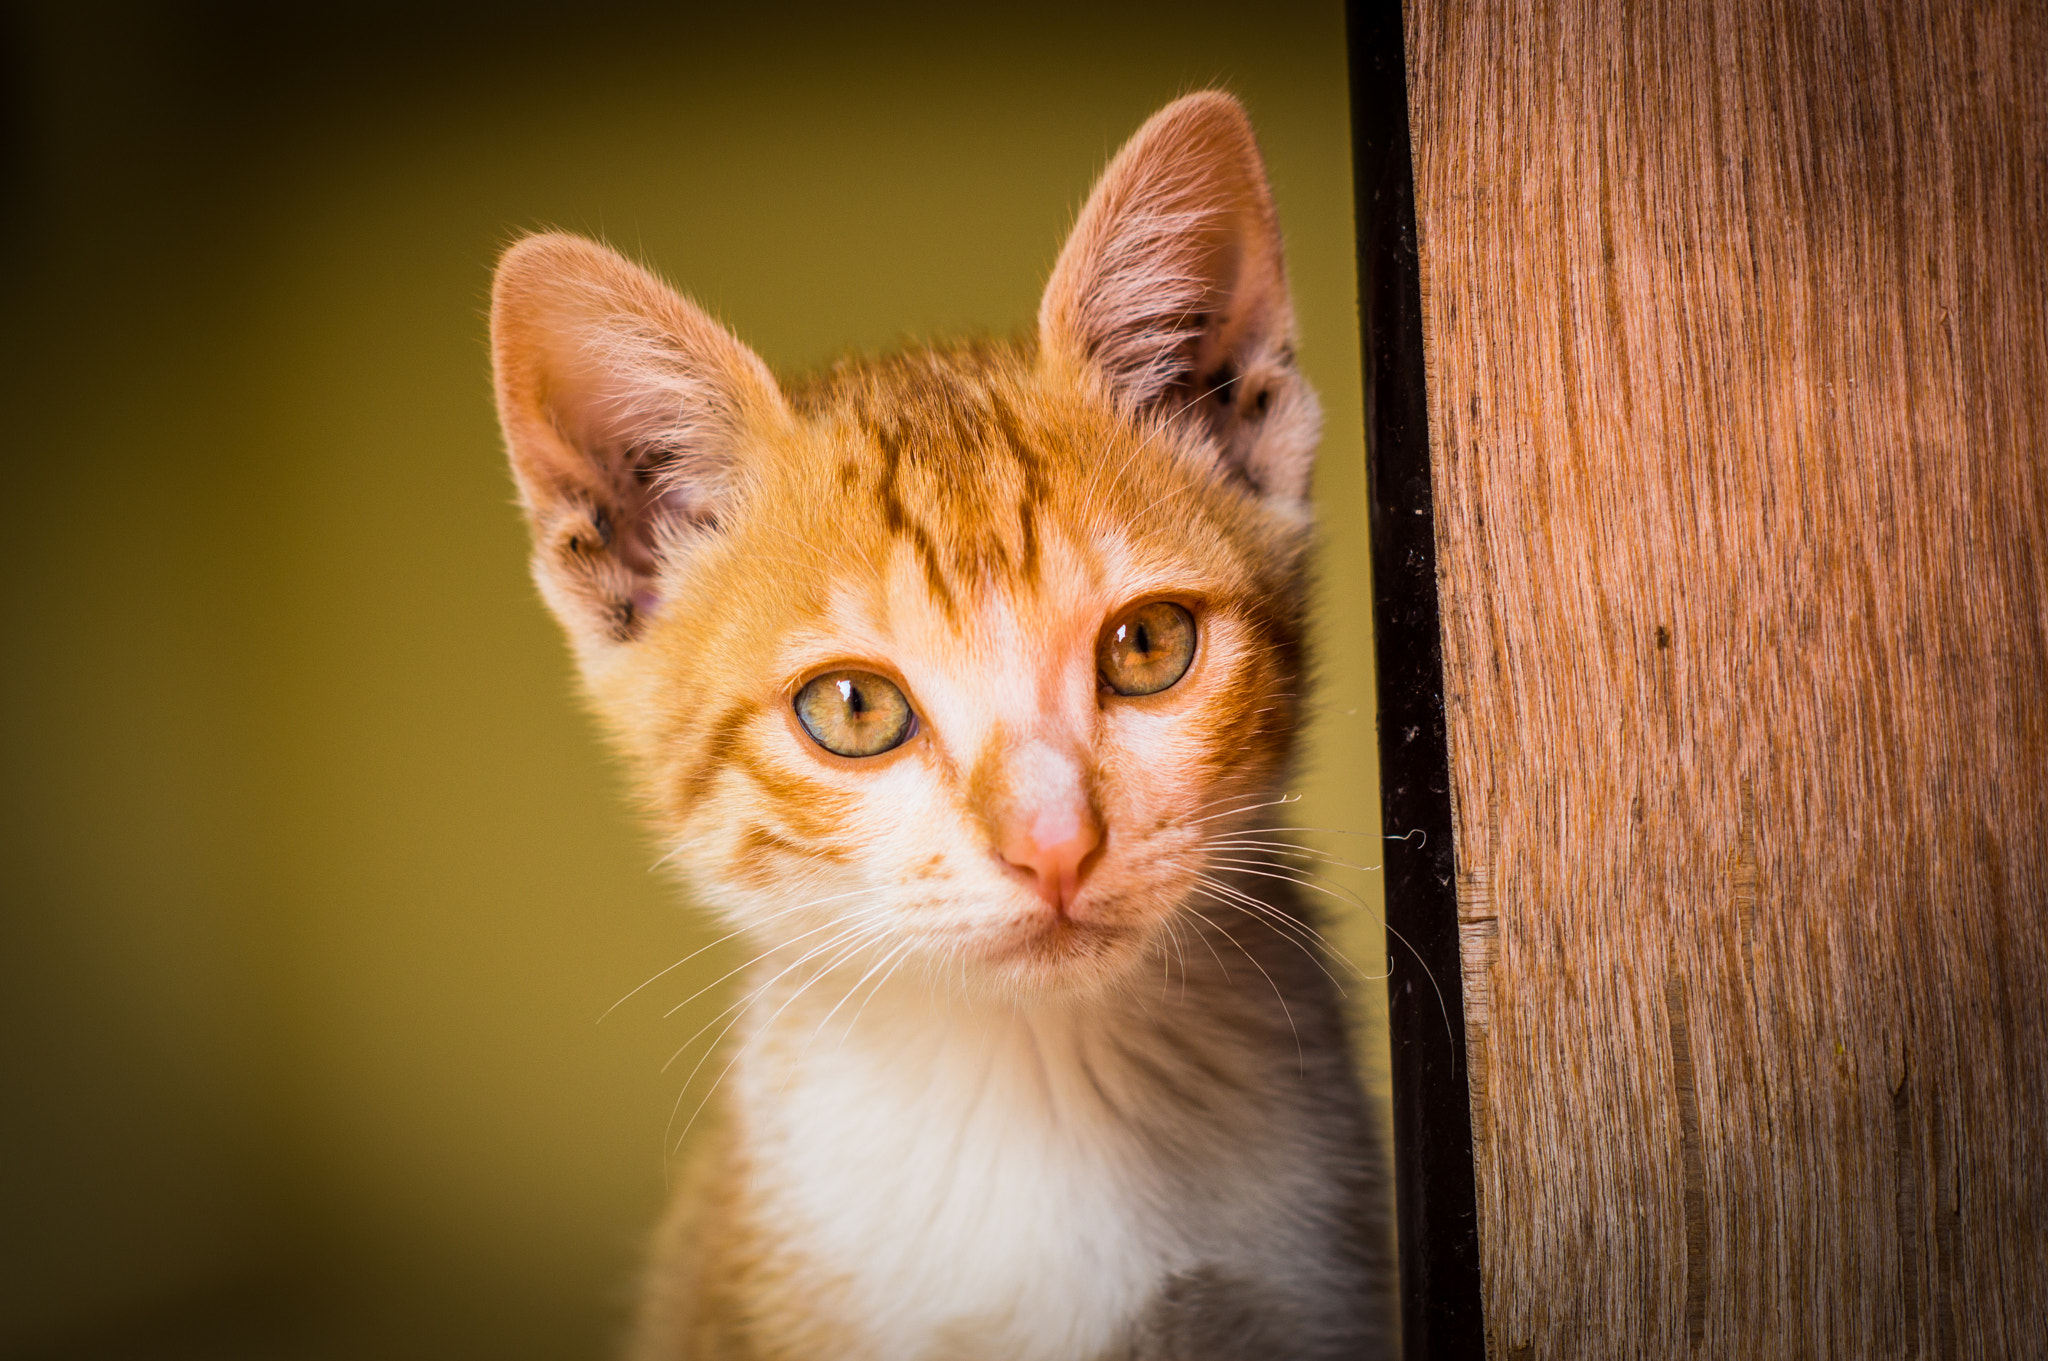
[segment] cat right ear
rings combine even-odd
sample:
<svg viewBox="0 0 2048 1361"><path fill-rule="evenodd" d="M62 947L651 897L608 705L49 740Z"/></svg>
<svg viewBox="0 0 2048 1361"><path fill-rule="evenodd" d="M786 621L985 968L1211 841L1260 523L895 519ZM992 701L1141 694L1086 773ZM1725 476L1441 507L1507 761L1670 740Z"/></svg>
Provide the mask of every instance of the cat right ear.
<svg viewBox="0 0 2048 1361"><path fill-rule="evenodd" d="M699 534L712 531L736 488L740 448L750 432L787 417L787 408L765 363L724 328L646 271L599 244L577 236L548 232L519 241L501 259L493 286L492 339L497 407L519 493L534 538L533 569L542 593L584 658L631 638L660 606L662 562Z"/></svg>
<svg viewBox="0 0 2048 1361"><path fill-rule="evenodd" d="M1243 106L1228 93L1206 91L1181 98L1155 114L1112 159L1081 212L1047 285L1038 317L1041 354L1091 377L1110 399L1131 413L1181 429L1219 475L1244 486L1282 511L1305 514L1321 412L1293 356L1293 322L1276 216L1264 165Z"/></svg>

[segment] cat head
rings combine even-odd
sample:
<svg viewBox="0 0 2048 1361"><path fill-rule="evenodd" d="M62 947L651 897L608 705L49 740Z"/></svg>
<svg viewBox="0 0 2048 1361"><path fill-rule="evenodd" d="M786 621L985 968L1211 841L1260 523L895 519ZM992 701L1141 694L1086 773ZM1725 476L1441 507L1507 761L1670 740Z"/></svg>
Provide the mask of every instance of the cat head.
<svg viewBox="0 0 2048 1361"><path fill-rule="evenodd" d="M550 233L521 240L500 263L492 312L498 406L534 544L534 576L569 636L595 708L632 765L665 845L700 899L758 938L820 963L896 959L989 987L1032 990L1108 985L1143 966L1184 911L1232 911L1202 897L1202 848L1265 800L1287 764L1302 681L1310 475L1320 413L1296 365L1277 225L1262 163L1241 105L1204 92L1155 114L1104 171L1056 264L1031 339L852 362L787 388L732 334L643 270L587 239Z"/></svg>

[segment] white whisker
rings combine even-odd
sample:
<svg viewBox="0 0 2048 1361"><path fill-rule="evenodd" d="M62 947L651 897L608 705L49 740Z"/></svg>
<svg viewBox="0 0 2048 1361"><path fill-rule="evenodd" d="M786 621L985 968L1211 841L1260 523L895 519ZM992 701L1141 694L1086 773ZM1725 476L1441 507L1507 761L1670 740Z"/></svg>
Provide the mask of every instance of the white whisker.
<svg viewBox="0 0 2048 1361"><path fill-rule="evenodd" d="M842 950L833 960L807 980L777 1008L763 1024L764 1029L772 1027L775 1021L796 1001L821 979L828 976L836 967L860 948L865 941L865 933L857 931L852 934L862 937L854 940L850 946ZM696 1119L710 1100L741 1056L740 1051L736 1051L719 1073L704 1096L693 1110L692 1115L672 1147L671 1152L678 1150L686 1139ZM747 1000L752 1001L760 996L758 990ZM715 1051L707 1051L707 1058L709 1053ZM740 1018L736 1017L735 1023Z"/></svg>
<svg viewBox="0 0 2048 1361"><path fill-rule="evenodd" d="M1227 930L1224 935L1266 979L1288 1023L1295 1041L1299 1071L1305 1077L1305 1053L1301 1045L1299 1032L1285 998L1270 974L1252 953ZM1215 898L1214 894L1203 888L1197 887L1194 891ZM1221 902L1228 902L1219 898Z"/></svg>
<svg viewBox="0 0 2048 1361"><path fill-rule="evenodd" d="M1261 802L1254 803L1245 807L1226 810L1199 818L1184 819L1184 825L1195 825L1221 818L1255 811L1262 808L1279 806L1299 802L1302 796L1297 794L1292 794Z"/></svg>
<svg viewBox="0 0 2048 1361"><path fill-rule="evenodd" d="M1455 1043L1449 1016L1447 1003L1433 973L1414 946L1400 933L1375 914L1355 895L1347 891L1268 870L1242 869L1237 872L1277 879L1332 896L1358 907L1396 938L1409 951L1423 971L1436 995L1449 1038Z"/></svg>
<svg viewBox="0 0 2048 1361"><path fill-rule="evenodd" d="M760 925L791 913L867 892L878 891L874 889L861 889L814 900L779 910L758 922L731 931L702 946L651 976L612 1004L598 1019L599 1024L627 1001L650 985L708 950L755 929Z"/></svg>
<svg viewBox="0 0 2048 1361"><path fill-rule="evenodd" d="M1348 996L1342 984L1330 970L1323 957L1306 941L1293 932L1314 930L1256 898L1208 875L1198 875L1197 879L1209 890L1212 898L1219 894L1227 895L1231 904L1259 921L1302 951L1325 975L1341 995ZM1362 979L1368 976L1331 947L1316 932L1311 939L1337 958Z"/></svg>

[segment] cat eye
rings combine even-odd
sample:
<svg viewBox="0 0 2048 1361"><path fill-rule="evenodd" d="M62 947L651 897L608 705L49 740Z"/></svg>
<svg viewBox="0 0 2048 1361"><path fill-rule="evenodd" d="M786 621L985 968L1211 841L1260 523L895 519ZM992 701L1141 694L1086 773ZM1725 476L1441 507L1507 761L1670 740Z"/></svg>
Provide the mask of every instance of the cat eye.
<svg viewBox="0 0 2048 1361"><path fill-rule="evenodd" d="M899 746L911 733L915 716L900 688L880 675L860 670L838 670L819 675L804 685L795 696L794 709L806 732L824 749L840 756L855 758L875 756Z"/></svg>
<svg viewBox="0 0 2048 1361"><path fill-rule="evenodd" d="M1169 601L1155 601L1137 607L1112 624L1098 644L1098 669L1104 683L1119 696L1140 696L1162 692L1176 683L1187 672L1194 654L1196 639L1195 621L1188 610Z"/></svg>

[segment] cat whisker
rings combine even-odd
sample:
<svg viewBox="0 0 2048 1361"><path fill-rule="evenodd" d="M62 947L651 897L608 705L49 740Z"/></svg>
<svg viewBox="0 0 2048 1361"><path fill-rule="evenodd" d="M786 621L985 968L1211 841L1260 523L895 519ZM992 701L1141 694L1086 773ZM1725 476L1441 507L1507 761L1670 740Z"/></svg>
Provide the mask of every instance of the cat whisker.
<svg viewBox="0 0 2048 1361"><path fill-rule="evenodd" d="M1324 834L1371 839L1374 834L1348 829L1288 824L1237 829L1223 835L1272 834ZM1404 837L1385 837L1389 840L1402 840ZM1374 866L1364 868L1377 869L1382 867Z"/></svg>
<svg viewBox="0 0 2048 1361"><path fill-rule="evenodd" d="M1225 885L1234 893L1240 893L1251 903L1285 921L1334 954L1338 953L1326 935L1312 923L1258 897L1212 876L1202 875L1197 875L1213 884ZM1268 861L1211 857L1204 862L1211 868L1220 865L1282 869L1295 868ZM1236 872L1230 868L1218 872L1225 874Z"/></svg>
<svg viewBox="0 0 2048 1361"><path fill-rule="evenodd" d="M1302 796L1297 794L1287 794L1271 800L1254 803L1244 807L1226 810L1199 818L1183 819L1183 825L1196 825L1223 817L1233 816L1258 810L1263 808L1281 806L1301 801Z"/></svg>
<svg viewBox="0 0 2048 1361"><path fill-rule="evenodd" d="M613 1003L598 1019L599 1024L622 1005L650 985L707 951L744 934L761 923L757 923L752 927L737 928L700 947L648 978ZM762 920L771 921L783 915L874 890L862 889L812 900L771 914Z"/></svg>
<svg viewBox="0 0 2048 1361"><path fill-rule="evenodd" d="M1308 934L1330 955L1343 964L1353 975L1362 980L1380 979L1389 975L1369 975L1344 954L1327 935L1311 923L1297 918L1285 917L1295 928ZM1257 873L1261 870L1313 873L1300 867L1270 859L1211 856L1205 862L1213 866L1231 866L1224 873L1238 872ZM1384 927L1383 919L1354 894L1345 891L1343 898L1361 909L1368 918ZM1252 901L1261 902L1261 906L1270 911L1278 910L1253 896ZM1301 880L1291 880L1305 887L1316 887ZM1346 862L1336 861L1341 866Z"/></svg>
<svg viewBox="0 0 2048 1361"><path fill-rule="evenodd" d="M1242 942L1228 929L1188 902L1183 902L1179 907L1208 927L1213 934L1222 936L1243 954L1251 957ZM1197 892L1221 906L1227 906L1242 912L1242 907L1219 897L1213 891L1198 887ZM1224 970L1227 982L1228 975L1222 959L1208 939L1209 933L1197 932L1197 936L1208 946L1220 969ZM1256 966L1257 962L1253 957L1252 961Z"/></svg>
<svg viewBox="0 0 2048 1361"><path fill-rule="evenodd" d="M1133 462L1163 433L1170 429L1174 421L1197 405L1242 380L1246 375L1240 372L1191 398L1158 424L1118 467L1114 476L1120 478ZM1199 484L1187 483L1181 487L1156 499L1143 513L1148 513L1172 497L1192 490ZM1097 475L1091 473L1090 486L1092 492L1098 484ZM1199 327L1187 332L1191 336L1199 333Z"/></svg>
<svg viewBox="0 0 2048 1361"><path fill-rule="evenodd" d="M663 1138L666 1147L669 1132L673 1129L674 1116L699 1072L733 1028L744 1017L747 1006L758 996L758 992L748 992L722 1010L681 1045L662 1066L663 1073L700 1037L723 1017L730 1015L730 1019L708 1045L681 1085L665 1126ZM763 986L770 986L807 961L849 939L874 928L872 923L858 921L828 940L810 950L779 972ZM681 1147L682 1140L687 1137L690 1125L686 1125L683 1135L678 1138L670 1152ZM771 949L750 962L747 968L772 954ZM697 1112L701 1112L703 1101L690 1118L693 1125ZM730 1068L730 1061L726 1069L721 1071L719 1082ZM712 1090L715 1091L718 1084L714 1082Z"/></svg>
<svg viewBox="0 0 2048 1361"><path fill-rule="evenodd" d="M1316 848L1296 846L1289 843L1235 837L1204 843L1202 849L1262 851L1273 854L1308 857L1342 868L1364 873L1377 872L1381 866L1367 866L1348 861Z"/></svg>
<svg viewBox="0 0 2048 1361"><path fill-rule="evenodd" d="M1331 879L1305 867L1287 864L1276 859L1240 858L1211 856L1210 863L1235 865L1237 869L1230 871L1277 879L1335 898L1359 910L1376 923L1384 927L1385 921L1354 892Z"/></svg>
<svg viewBox="0 0 2048 1361"><path fill-rule="evenodd" d="M1353 961L1322 932L1308 922L1284 912L1258 898L1211 876L1197 876L1214 890L1230 894L1237 905L1294 943L1312 942L1321 953L1310 952L1312 958L1328 972L1326 959L1334 959L1359 981L1382 981L1390 975L1368 973ZM1333 977L1332 981L1344 992L1343 985Z"/></svg>
<svg viewBox="0 0 2048 1361"><path fill-rule="evenodd" d="M1335 881L1302 866L1290 865L1278 860L1247 855L1242 857L1210 856L1208 864L1234 866L1222 873L1241 873L1279 879L1335 898L1361 911L1370 919L1383 926L1385 922L1358 895Z"/></svg>
<svg viewBox="0 0 2048 1361"><path fill-rule="evenodd" d="M867 923L851 934L853 938L777 1007L764 1024L764 1028L771 1028L776 1020L816 984L829 977L854 958L872 941L886 937L886 928L874 923ZM822 1029L823 1020L798 1052L798 1060L786 1063L787 1071L783 1082L777 1089L778 1093L785 1089L796 1071L802 1057L806 1055ZM752 992L746 1000L750 1003L759 999L765 993L765 987ZM835 1012L852 994L852 989L831 1009ZM824 1019L829 1020L831 1013Z"/></svg>
<svg viewBox="0 0 2048 1361"><path fill-rule="evenodd" d="M1249 799L1257 799L1273 791L1268 790L1248 791L1240 789L1232 793L1212 798L1194 806L1189 812L1200 812L1220 804Z"/></svg>
<svg viewBox="0 0 2048 1361"><path fill-rule="evenodd" d="M793 970L822 954L835 948L850 937L874 924L857 920L838 934L815 946L771 978L765 986L770 986ZM686 1039L662 1066L659 1071L665 1072L692 1044L723 1017L746 1006L753 994L743 993ZM774 952L770 951L757 956L743 968L762 962Z"/></svg>
<svg viewBox="0 0 2048 1361"><path fill-rule="evenodd" d="M1200 485L1196 483L1184 483L1183 485L1159 496L1142 508L1139 513L1141 517L1148 517L1172 500L1198 490Z"/></svg>
<svg viewBox="0 0 2048 1361"><path fill-rule="evenodd" d="M1266 979L1288 1023L1296 1045L1299 1071L1305 1077L1305 1052L1302 1047L1299 1031L1284 995L1271 975L1250 951L1228 931L1221 932ZM1229 906L1228 900L1219 898L1204 888L1198 887L1194 890Z"/></svg>
<svg viewBox="0 0 2048 1361"><path fill-rule="evenodd" d="M703 986L664 1013L664 1019L673 1015L709 991L737 975L770 958L778 952L819 933L844 924L842 919L836 918L770 947Z"/></svg>
<svg viewBox="0 0 2048 1361"><path fill-rule="evenodd" d="M673 1129L674 1116L680 1109L680 1105L703 1066L712 1054L717 1052L725 1037L744 1015L744 1001L726 1009L735 1013L708 1045L678 1089L678 1095L672 1106L664 1128L663 1139L664 1147L668 1147L671 1154L680 1148L683 1138L687 1138L688 1126L686 1126L683 1136L679 1137L673 1146L668 1145L668 1135ZM679 1050L676 1056L671 1056L671 1062L683 1051ZM668 1065L664 1064L664 1072Z"/></svg>
<svg viewBox="0 0 2048 1361"><path fill-rule="evenodd" d="M1242 869L1237 872L1282 880L1334 897L1358 907L1403 945L1415 959L1435 993L1446 1028L1447 1036L1455 1044L1447 1004L1433 972L1410 941L1364 904L1363 900L1348 891L1324 886L1330 882L1301 870L1302 877L1266 870Z"/></svg>
<svg viewBox="0 0 2048 1361"><path fill-rule="evenodd" d="M1205 933L1197 931L1195 935L1209 951L1217 964L1226 984L1232 983L1226 964ZM1183 908L1216 931L1222 931L1211 919L1197 909L1184 903Z"/></svg>
<svg viewBox="0 0 2048 1361"><path fill-rule="evenodd" d="M1205 875L1197 875L1198 881L1205 886L1212 898L1221 893L1233 905L1300 949L1325 975L1341 995L1348 996L1343 984L1330 970L1324 959L1310 946L1312 942L1334 956L1361 979L1368 977L1310 927L1224 882ZM1309 932L1309 938L1305 940L1295 932Z"/></svg>
<svg viewBox="0 0 2048 1361"><path fill-rule="evenodd" d="M1386 925L1359 895L1313 868L1318 861L1340 868L1353 868L1340 860L1294 851L1298 855L1304 855L1311 864L1290 864L1279 857L1289 851L1268 851L1254 847L1212 847L1203 863L1228 875L1239 870L1285 876L1303 874L1330 888L1320 888L1304 880L1291 880L1304 888L1315 888L1324 894L1334 894L1379 925ZM1222 855L1216 851L1238 851L1233 855Z"/></svg>
<svg viewBox="0 0 2048 1361"><path fill-rule="evenodd" d="M888 972L875 985L870 991L868 996L857 1009L840 1041L842 1045L858 1025L867 1005L884 989L895 974L912 956L912 952L906 948L899 948L895 962L890 967Z"/></svg>
<svg viewBox="0 0 2048 1361"><path fill-rule="evenodd" d="M863 923L861 927L847 933L855 938L850 945L842 949L833 960L807 980L793 993L783 1001L763 1024L764 1029L771 1028L776 1020L822 978L827 977L836 966L857 952L871 934L878 933L880 928L871 923ZM697 1118L722 1084L723 1080L740 1058L740 1052L736 1051L719 1073L696 1107L689 1120L671 1148L671 1154L681 1148ZM737 1016L727 1027L728 1031L741 1018ZM760 994L756 993L745 1000L752 1002ZM712 1049L707 1050L706 1059L715 1049L715 1044ZM684 1090L686 1094L688 1084L686 1080ZM681 1105L679 1096L677 1108ZM700 1058L699 1067L704 1060ZM721 1032L721 1040L725 1032Z"/></svg>
<svg viewBox="0 0 2048 1361"><path fill-rule="evenodd" d="M810 1040L806 1042L803 1052L807 1053L810 1046L838 1012L871 979L914 944L914 940L906 939L901 941L874 963L869 969L826 1014L818 1023ZM845 1036L840 1038L843 1045Z"/></svg>
<svg viewBox="0 0 2048 1361"><path fill-rule="evenodd" d="M1178 930L1172 918L1168 917L1164 922L1168 938L1172 943L1175 959L1179 964L1182 982L1181 992L1183 1001L1185 1001L1188 978L1186 957L1179 936ZM1171 979L1166 967L1168 961L1166 954L1162 950L1162 1001Z"/></svg>

